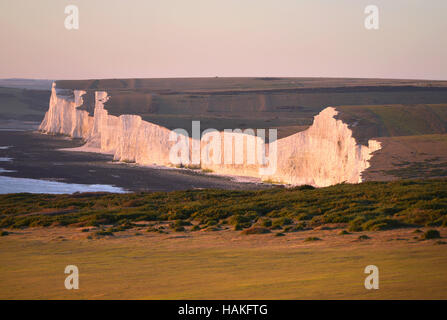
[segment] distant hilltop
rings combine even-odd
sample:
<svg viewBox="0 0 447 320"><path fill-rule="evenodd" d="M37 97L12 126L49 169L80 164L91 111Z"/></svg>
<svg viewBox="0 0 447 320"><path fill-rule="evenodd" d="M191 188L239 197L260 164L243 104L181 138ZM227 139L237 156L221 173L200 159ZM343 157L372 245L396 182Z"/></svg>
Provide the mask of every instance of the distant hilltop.
<svg viewBox="0 0 447 320"><path fill-rule="evenodd" d="M51 88L53 80L41 79L28 79L12 78L10 79L0 79L0 87L11 88L25 89L36 90L51 90Z"/></svg>

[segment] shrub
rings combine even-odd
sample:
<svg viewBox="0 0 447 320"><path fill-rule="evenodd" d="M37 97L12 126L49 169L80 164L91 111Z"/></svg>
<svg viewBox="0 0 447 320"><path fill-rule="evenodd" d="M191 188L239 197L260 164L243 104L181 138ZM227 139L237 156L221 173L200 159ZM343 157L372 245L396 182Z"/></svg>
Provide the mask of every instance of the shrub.
<svg viewBox="0 0 447 320"><path fill-rule="evenodd" d="M287 225L289 225L293 223L293 220L287 217L283 217L278 219L273 222L272 227L275 228L281 227Z"/></svg>
<svg viewBox="0 0 447 320"><path fill-rule="evenodd" d="M184 232L185 230L184 226L176 226L175 228L174 226L174 231L177 232Z"/></svg>
<svg viewBox="0 0 447 320"><path fill-rule="evenodd" d="M372 219L366 222L361 225L362 230L367 231L367 230L371 231L375 231L388 230L404 226L405 225L398 220L386 218L375 218L377 219Z"/></svg>
<svg viewBox="0 0 447 320"><path fill-rule="evenodd" d="M194 225L191 230L194 231L199 231L201 229L199 225Z"/></svg>
<svg viewBox="0 0 447 320"><path fill-rule="evenodd" d="M339 232L339 235L345 235L352 234L346 230L343 230Z"/></svg>
<svg viewBox="0 0 447 320"><path fill-rule="evenodd" d="M219 227L215 226L210 226L205 229L203 230L208 231L219 231L220 229Z"/></svg>
<svg viewBox="0 0 447 320"><path fill-rule="evenodd" d="M430 229L425 232L423 236L424 239L437 239L441 238L439 231L434 229Z"/></svg>
<svg viewBox="0 0 447 320"><path fill-rule="evenodd" d="M358 240L366 240L370 239L370 237L366 235L360 235L358 238Z"/></svg>
<svg viewBox="0 0 447 320"><path fill-rule="evenodd" d="M310 185L303 185L298 187L295 189L302 190L313 190L316 188Z"/></svg>
<svg viewBox="0 0 447 320"><path fill-rule="evenodd" d="M101 230L94 233L96 234L94 235L99 236L114 236L113 232L109 231Z"/></svg>
<svg viewBox="0 0 447 320"><path fill-rule="evenodd" d="M265 227L271 227L272 225L272 220L270 219L266 219L262 221L262 226Z"/></svg>
<svg viewBox="0 0 447 320"><path fill-rule="evenodd" d="M254 226L255 227L252 227L243 231L242 230L242 234L248 235L255 234L261 234L270 233L270 230L266 228L262 227L258 227Z"/></svg>
<svg viewBox="0 0 447 320"><path fill-rule="evenodd" d="M317 237L309 237L304 240L305 242L320 241L321 239Z"/></svg>
<svg viewBox="0 0 447 320"><path fill-rule="evenodd" d="M306 223L302 222L298 223L298 224L294 226L293 231L300 231L308 229L306 226Z"/></svg>
<svg viewBox="0 0 447 320"><path fill-rule="evenodd" d="M235 230L240 230L244 228L248 228L251 227L252 223L250 218L246 216L240 215L233 215L229 220L229 224L233 225L235 226Z"/></svg>
<svg viewBox="0 0 447 320"><path fill-rule="evenodd" d="M9 232L5 231L1 230L3 231L0 231L0 236L6 236L10 234Z"/></svg>
<svg viewBox="0 0 447 320"><path fill-rule="evenodd" d="M285 234L281 232L279 232L274 234L276 235L274 236L278 237L285 236Z"/></svg>
<svg viewBox="0 0 447 320"><path fill-rule="evenodd" d="M363 230L362 226L365 222L365 218L362 216L360 217L358 217L351 221L350 221L348 230L354 232L362 231Z"/></svg>
<svg viewBox="0 0 447 320"><path fill-rule="evenodd" d="M278 224L273 223L273 225L269 228L272 230L278 230L282 229L282 226Z"/></svg>
<svg viewBox="0 0 447 320"><path fill-rule="evenodd" d="M214 226L218 225L219 222L216 220L209 220L206 225L209 226Z"/></svg>
<svg viewBox="0 0 447 320"><path fill-rule="evenodd" d="M281 218L280 219L281 225L289 225L293 223L293 220L289 218L285 217Z"/></svg>
<svg viewBox="0 0 447 320"><path fill-rule="evenodd" d="M183 220L179 219L181 220L177 220L173 223L173 227L189 226L192 224L188 221Z"/></svg>

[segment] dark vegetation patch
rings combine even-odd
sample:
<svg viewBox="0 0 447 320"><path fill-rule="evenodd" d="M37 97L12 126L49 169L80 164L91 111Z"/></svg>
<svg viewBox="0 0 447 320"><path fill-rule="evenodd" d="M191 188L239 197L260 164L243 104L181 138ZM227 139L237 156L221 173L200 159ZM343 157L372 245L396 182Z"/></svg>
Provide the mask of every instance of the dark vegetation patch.
<svg viewBox="0 0 447 320"><path fill-rule="evenodd" d="M393 164L399 168L388 170L382 170L383 173L404 179L413 179L422 175L426 178L440 177L447 176L447 162L435 163L433 161L429 161L425 160L426 161L408 163L410 162L404 162Z"/></svg>
<svg viewBox="0 0 447 320"><path fill-rule="evenodd" d="M279 232L274 235L278 237L285 236L285 234L281 232Z"/></svg>
<svg viewBox="0 0 447 320"><path fill-rule="evenodd" d="M309 237L304 240L305 242L320 241L321 239L317 237Z"/></svg>
<svg viewBox="0 0 447 320"><path fill-rule="evenodd" d="M242 233L247 235L254 234L262 234L268 233L272 232L268 229L267 228L254 226L244 230Z"/></svg>
<svg viewBox="0 0 447 320"><path fill-rule="evenodd" d="M428 240L429 239L437 239L441 238L440 232L438 230L430 229L425 232L423 238Z"/></svg>
<svg viewBox="0 0 447 320"><path fill-rule="evenodd" d="M77 195L13 194L0 195L0 228L21 228L41 226L75 226L80 228L109 226L108 232L118 232L137 227L136 222L145 221L150 223L148 231L164 233L168 229L175 231L221 230L225 225L237 230L244 230L254 227L282 233L313 229L324 229L326 224L347 226L350 232L389 230L397 228L430 226L435 227L447 227L447 179L429 180L386 182L368 182L360 184L344 184L318 189L305 188L273 189L253 191L203 190L148 193L111 194L103 193L85 196ZM161 222L169 222L166 226L154 227Z"/></svg>
<svg viewBox="0 0 447 320"><path fill-rule="evenodd" d="M113 232L105 230L102 230L95 232L95 235L100 237L101 236L113 236Z"/></svg>

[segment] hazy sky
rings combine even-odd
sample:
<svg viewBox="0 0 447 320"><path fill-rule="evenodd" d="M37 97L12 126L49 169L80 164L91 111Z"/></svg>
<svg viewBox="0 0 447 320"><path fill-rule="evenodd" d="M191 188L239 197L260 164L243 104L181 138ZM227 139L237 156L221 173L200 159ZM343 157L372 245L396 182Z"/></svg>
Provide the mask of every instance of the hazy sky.
<svg viewBox="0 0 447 320"><path fill-rule="evenodd" d="M88 78L161 77L234 76L290 76L408 78L427 79L447 79L447 0L171 0L0 0L0 78L18 77L55 79ZM371 31L364 28L364 8L371 3L380 8L380 29ZM80 16L79 30L66 30L64 7L71 4L78 5Z"/></svg>

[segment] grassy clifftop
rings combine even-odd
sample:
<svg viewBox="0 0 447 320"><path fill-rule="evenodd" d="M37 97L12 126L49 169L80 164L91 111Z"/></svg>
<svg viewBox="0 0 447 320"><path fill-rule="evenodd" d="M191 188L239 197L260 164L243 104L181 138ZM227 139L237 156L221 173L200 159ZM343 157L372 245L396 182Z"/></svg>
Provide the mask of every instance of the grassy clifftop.
<svg viewBox="0 0 447 320"><path fill-rule="evenodd" d="M340 106L336 108L340 112L338 118L349 124L355 137L362 143L367 143L367 139L379 137L411 136L416 135L439 134L447 133L447 104L427 104L405 105L384 105L362 106Z"/></svg>

